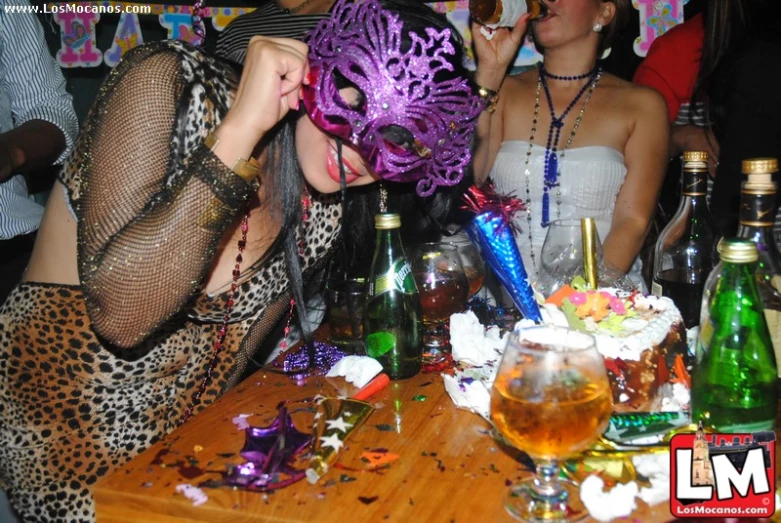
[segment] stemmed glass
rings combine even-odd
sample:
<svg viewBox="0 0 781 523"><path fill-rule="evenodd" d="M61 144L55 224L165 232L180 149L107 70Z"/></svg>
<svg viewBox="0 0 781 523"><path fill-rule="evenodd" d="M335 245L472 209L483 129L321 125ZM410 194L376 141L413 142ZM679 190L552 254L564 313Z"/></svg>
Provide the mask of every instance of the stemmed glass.
<svg viewBox="0 0 781 523"><path fill-rule="evenodd" d="M425 329L424 336L425 351L429 360L438 360L445 349L442 337L442 327L449 319L452 314L463 311L468 298L469 282L465 272L457 249L454 245L445 243L423 243L410 246L408 251L412 273L419 291Z"/></svg>
<svg viewBox="0 0 781 523"><path fill-rule="evenodd" d="M535 286L536 291L547 297L563 286L569 283L577 276L583 276L583 254L582 243L583 237L580 219L565 219L553 221L549 226L541 252L539 277ZM636 287L627 276L604 261L601 241L597 232L595 245L598 264L598 286L618 288L622 290L631 291Z"/></svg>
<svg viewBox="0 0 781 523"><path fill-rule="evenodd" d="M514 486L505 497L505 507L512 516L522 520L539 522L580 520L588 514L579 497L577 486L568 480L559 479L559 462L585 449L598 439L607 426L612 410L612 396L602 356L598 353L593 336L569 329L551 326L536 326L511 334L491 392L491 417L497 429L508 443L525 452L536 461L536 473L534 477Z"/></svg>

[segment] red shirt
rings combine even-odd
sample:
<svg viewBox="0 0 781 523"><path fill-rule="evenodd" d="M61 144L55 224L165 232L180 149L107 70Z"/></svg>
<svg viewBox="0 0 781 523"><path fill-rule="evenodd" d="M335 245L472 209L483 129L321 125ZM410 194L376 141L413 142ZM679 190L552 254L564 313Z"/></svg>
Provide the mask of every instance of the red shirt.
<svg viewBox="0 0 781 523"><path fill-rule="evenodd" d="M699 14L689 20L673 28L653 41L646 57L635 72L633 81L638 84L654 88L662 94L667 103L670 123L675 122L681 104L690 101L699 70L704 33L703 15Z"/></svg>

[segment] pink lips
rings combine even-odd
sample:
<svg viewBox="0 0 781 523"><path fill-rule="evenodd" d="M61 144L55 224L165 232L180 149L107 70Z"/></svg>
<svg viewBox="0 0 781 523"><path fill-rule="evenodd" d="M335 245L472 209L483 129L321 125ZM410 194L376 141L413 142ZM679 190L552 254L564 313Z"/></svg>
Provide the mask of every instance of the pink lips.
<svg viewBox="0 0 781 523"><path fill-rule="evenodd" d="M337 184L341 184L340 169L338 163L334 160L335 152L329 149L329 153L327 155L327 170L329 175ZM348 185L358 179L357 175L353 174L356 170L344 157L342 160L345 166L350 172L345 171L345 181Z"/></svg>

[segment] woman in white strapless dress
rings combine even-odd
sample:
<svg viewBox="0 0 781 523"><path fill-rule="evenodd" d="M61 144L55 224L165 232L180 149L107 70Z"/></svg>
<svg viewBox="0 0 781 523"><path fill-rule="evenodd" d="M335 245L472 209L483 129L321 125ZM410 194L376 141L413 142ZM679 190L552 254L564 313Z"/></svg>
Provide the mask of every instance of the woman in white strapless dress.
<svg viewBox="0 0 781 523"><path fill-rule="evenodd" d="M528 204L533 216L529 225L525 213L519 213L518 222L521 232L516 237L528 271L533 281L540 264L540 253L548 228L543 222L543 197L547 170L548 220L602 216L596 224L603 244L604 262L627 274L638 283L642 281L638 256L651 222L667 163L668 130L665 101L656 91L629 83L599 70L597 60L630 10L629 0L547 0L549 14L528 24L537 45L543 52L544 65L526 71L520 75L504 77L508 66L515 56L527 28L527 16L522 17L513 29L498 29L489 41L473 26L474 43L478 66L475 78L485 98L494 102L495 111L485 110L478 123L474 168L477 183L482 184L490 175L500 193L513 193Z"/></svg>
<svg viewBox="0 0 781 523"><path fill-rule="evenodd" d="M604 241L610 231L616 198L627 174L623 153L613 148L602 146L587 146L569 149L562 160L560 170L560 204L551 203L551 219L577 219L595 216L599 238ZM520 140L506 140L501 145L490 173L492 179L498 192L504 194L516 193L521 199L525 199L525 181L519 187L519 180L524 180L525 162L530 143ZM516 237L525 265L534 280L540 269L540 254L548 229L542 226L542 205L531 204L531 221L527 221L527 213L521 211L516 217L516 224L521 232ZM542 173L544 168L545 147L533 144L529 163L530 173ZM530 199L533 203L542 201L544 183L542 176L532 176L529 181ZM640 260L635 260L628 275L636 285L643 289ZM530 257L533 251L536 257Z"/></svg>

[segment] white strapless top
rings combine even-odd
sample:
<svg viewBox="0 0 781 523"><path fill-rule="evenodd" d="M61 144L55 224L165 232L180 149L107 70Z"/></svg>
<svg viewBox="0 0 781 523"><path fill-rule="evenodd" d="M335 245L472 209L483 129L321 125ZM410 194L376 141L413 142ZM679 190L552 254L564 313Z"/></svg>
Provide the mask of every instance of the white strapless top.
<svg viewBox="0 0 781 523"><path fill-rule="evenodd" d="M603 243L609 232L617 195L624 181L627 171L622 153L614 148L603 146L588 146L568 149L560 163L559 188L554 188L550 193L550 220L595 217L600 239ZM529 164L530 173L529 186L531 205L531 245L529 245L529 226L525 212L518 212L516 222L522 232L515 237L527 268L533 280L539 267L540 254L548 228L542 227L542 202L544 183L544 165L545 147L533 144ZM520 139L502 142L490 175L498 192L504 194L512 193L524 202L526 198L525 164L529 143ZM641 265L637 259L630 272L630 277L637 282L643 281L640 275ZM557 189L560 190L561 203L557 206ZM533 249L536 262L533 266L530 253Z"/></svg>

